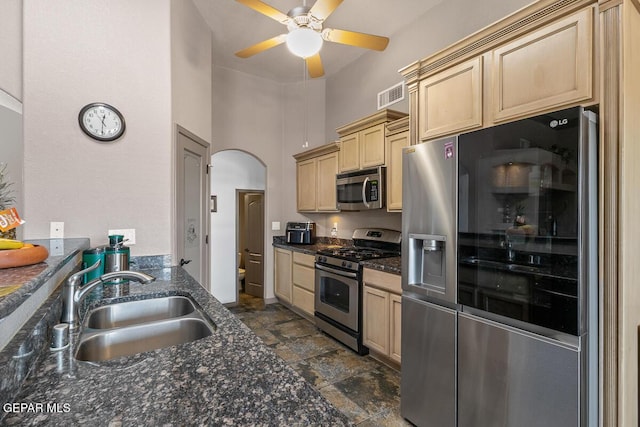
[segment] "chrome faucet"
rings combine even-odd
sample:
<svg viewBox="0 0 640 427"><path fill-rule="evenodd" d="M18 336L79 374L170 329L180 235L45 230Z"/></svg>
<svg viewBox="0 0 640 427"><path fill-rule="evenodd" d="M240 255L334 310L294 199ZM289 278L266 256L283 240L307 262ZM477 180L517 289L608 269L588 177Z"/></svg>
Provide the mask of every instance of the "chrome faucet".
<svg viewBox="0 0 640 427"><path fill-rule="evenodd" d="M114 279L120 278L137 281L146 284L155 280L155 277L149 275L144 273L126 270L106 273L81 287L80 285L83 275L92 271L99 267L101 260L99 260L91 266L72 275L65 283L63 290L63 307L61 319L61 323L68 323L70 329L76 329L79 325L79 316L78 307L81 301L96 287Z"/></svg>

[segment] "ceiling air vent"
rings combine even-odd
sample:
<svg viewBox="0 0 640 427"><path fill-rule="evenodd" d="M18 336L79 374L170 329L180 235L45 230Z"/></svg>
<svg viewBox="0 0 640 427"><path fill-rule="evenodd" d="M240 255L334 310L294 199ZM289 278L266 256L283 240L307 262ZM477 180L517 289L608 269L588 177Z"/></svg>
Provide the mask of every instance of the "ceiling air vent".
<svg viewBox="0 0 640 427"><path fill-rule="evenodd" d="M378 102L378 110L382 109L390 105L400 101L404 99L405 95L405 90L404 81L397 84L378 93L377 98Z"/></svg>

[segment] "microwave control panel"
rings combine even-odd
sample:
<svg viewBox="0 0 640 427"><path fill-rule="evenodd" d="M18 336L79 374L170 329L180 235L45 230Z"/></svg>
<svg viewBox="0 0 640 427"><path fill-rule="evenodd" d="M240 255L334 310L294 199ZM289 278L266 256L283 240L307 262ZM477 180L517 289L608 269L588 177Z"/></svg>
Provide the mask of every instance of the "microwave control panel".
<svg viewBox="0 0 640 427"><path fill-rule="evenodd" d="M379 200L379 187L378 180L370 180L367 186L368 194L367 202L374 202Z"/></svg>

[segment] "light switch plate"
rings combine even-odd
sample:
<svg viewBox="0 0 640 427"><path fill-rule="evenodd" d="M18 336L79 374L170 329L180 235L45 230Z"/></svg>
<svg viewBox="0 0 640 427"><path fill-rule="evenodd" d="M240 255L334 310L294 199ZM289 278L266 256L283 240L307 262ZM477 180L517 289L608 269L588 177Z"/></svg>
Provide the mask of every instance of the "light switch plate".
<svg viewBox="0 0 640 427"><path fill-rule="evenodd" d="M133 245L137 242L136 241L135 229L109 229L108 231L108 235L123 235L124 237L125 245L128 246Z"/></svg>
<svg viewBox="0 0 640 427"><path fill-rule="evenodd" d="M60 239L64 238L64 222L50 222L50 238L53 239Z"/></svg>
<svg viewBox="0 0 640 427"><path fill-rule="evenodd" d="M281 226L279 221L275 221L273 222L272 223L272 231L277 231L281 229Z"/></svg>

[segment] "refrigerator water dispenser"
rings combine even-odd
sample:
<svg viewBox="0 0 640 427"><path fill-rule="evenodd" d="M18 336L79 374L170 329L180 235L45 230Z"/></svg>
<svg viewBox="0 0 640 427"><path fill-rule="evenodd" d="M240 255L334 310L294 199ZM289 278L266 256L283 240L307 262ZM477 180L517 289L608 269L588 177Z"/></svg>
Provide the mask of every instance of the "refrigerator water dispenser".
<svg viewBox="0 0 640 427"><path fill-rule="evenodd" d="M431 289L444 293L446 285L446 263L445 248L446 236L436 235L414 234L409 234L409 261L408 284Z"/></svg>

